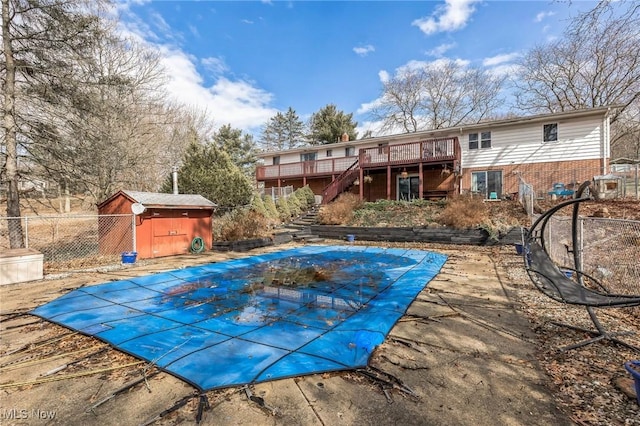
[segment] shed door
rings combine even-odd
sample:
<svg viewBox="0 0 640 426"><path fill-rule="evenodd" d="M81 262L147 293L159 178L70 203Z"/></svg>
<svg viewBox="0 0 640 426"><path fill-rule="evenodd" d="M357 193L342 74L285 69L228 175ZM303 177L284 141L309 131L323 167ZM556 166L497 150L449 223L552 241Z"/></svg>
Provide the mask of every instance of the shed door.
<svg viewBox="0 0 640 426"><path fill-rule="evenodd" d="M152 257L159 257L187 253L189 246L187 231L184 221L189 221L188 212L179 210L159 211L152 219L152 233L153 237L152 246Z"/></svg>

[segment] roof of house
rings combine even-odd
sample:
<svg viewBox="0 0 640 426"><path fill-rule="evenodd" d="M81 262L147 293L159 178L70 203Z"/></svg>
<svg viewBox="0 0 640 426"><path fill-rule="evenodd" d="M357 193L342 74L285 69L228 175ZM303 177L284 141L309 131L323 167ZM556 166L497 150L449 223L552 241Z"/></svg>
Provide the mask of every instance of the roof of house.
<svg viewBox="0 0 640 426"><path fill-rule="evenodd" d="M363 139L354 140L347 142L340 142L324 145L309 145L287 150L279 151L263 152L258 155L259 158L271 157L282 153L305 152L326 148L327 149L337 146L355 146L379 142L391 142L395 140L404 140L408 137L419 137L423 136L430 139L451 136L455 134L462 134L463 132L476 131L483 129L534 123L554 120L558 121L563 119L596 116L606 116L610 110L617 108L617 106L608 106L606 107L593 108L553 113L549 113L536 115L495 120L478 123L438 129L426 130L410 133L406 133L374 137Z"/></svg>
<svg viewBox="0 0 640 426"><path fill-rule="evenodd" d="M104 201L100 203L99 207L107 203L120 194L122 194L133 202L142 204L146 207L163 208L179 207L202 208L215 208L217 205L199 194L177 194L167 193L145 192L125 190L121 190Z"/></svg>

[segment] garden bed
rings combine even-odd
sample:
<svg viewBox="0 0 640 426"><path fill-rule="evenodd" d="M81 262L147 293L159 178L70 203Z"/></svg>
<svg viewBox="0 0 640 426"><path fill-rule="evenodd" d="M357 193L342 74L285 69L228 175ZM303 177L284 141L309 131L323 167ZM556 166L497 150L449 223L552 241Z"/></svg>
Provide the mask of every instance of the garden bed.
<svg viewBox="0 0 640 426"><path fill-rule="evenodd" d="M371 241L400 242L417 242L474 245L479 246L501 244L513 244L521 241L520 227L514 227L503 235L493 236L485 229L467 229L463 230L445 227L427 227L423 228L411 227L368 227L321 225L311 225L311 233L320 237L335 239L346 239L346 235L353 235L356 240Z"/></svg>

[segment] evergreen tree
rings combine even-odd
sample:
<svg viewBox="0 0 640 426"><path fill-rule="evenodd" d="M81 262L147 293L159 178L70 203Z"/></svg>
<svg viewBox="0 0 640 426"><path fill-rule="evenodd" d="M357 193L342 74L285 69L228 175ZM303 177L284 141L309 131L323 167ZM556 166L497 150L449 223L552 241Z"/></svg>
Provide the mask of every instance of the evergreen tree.
<svg viewBox="0 0 640 426"><path fill-rule="evenodd" d="M252 199L251 206L251 210L265 217L268 217L268 213L262 198L261 195L256 193L253 197Z"/></svg>
<svg viewBox="0 0 640 426"><path fill-rule="evenodd" d="M309 126L310 130L310 144L314 145L318 145L334 143L340 141L343 134L348 134L350 140L357 140L357 133L355 130L358 123L352 121L354 114L346 114L342 111L338 111L334 104L329 104L312 115Z"/></svg>
<svg viewBox="0 0 640 426"><path fill-rule="evenodd" d="M265 195L264 202L265 208L267 212L267 216L271 219L279 219L279 214L277 208L273 199L271 196L267 195L266 197Z"/></svg>
<svg viewBox="0 0 640 426"><path fill-rule="evenodd" d="M269 122L264 127L261 137L261 143L264 150L271 151L277 151L294 148L305 144L305 128L304 124L293 109L290 106L286 114L279 112L274 116L270 118Z"/></svg>
<svg viewBox="0 0 640 426"><path fill-rule="evenodd" d="M286 127L285 138L287 145L287 149L291 149L306 144L305 131L305 126L296 113L290 106L285 115L285 123Z"/></svg>
<svg viewBox="0 0 640 426"><path fill-rule="evenodd" d="M236 164L232 160L229 154L212 143L203 145L202 144L192 143L187 149L183 162L178 175L178 187L181 193L199 194L224 208L233 208L250 204L253 191L252 184ZM163 192L171 193L172 187L171 177L169 175L162 188Z"/></svg>
<svg viewBox="0 0 640 426"><path fill-rule="evenodd" d="M280 196L276 203L276 207L281 221L286 222L290 221L292 214L290 210L289 204L286 197Z"/></svg>
<svg viewBox="0 0 640 426"><path fill-rule="evenodd" d="M213 136L214 145L219 149L227 153L234 164L249 178L253 178L255 171L255 165L257 161L257 150L252 135L247 134L243 134L241 129L233 129L229 123L221 127Z"/></svg>

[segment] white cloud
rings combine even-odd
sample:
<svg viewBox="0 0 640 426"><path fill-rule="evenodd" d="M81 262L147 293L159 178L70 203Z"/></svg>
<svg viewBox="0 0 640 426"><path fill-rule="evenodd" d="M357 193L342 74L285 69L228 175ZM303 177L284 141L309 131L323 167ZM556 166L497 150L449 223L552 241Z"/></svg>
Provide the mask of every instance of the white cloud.
<svg viewBox="0 0 640 426"><path fill-rule="evenodd" d="M381 82L383 83L387 82L390 78L390 77L389 73L385 70L382 70L378 72L378 75Z"/></svg>
<svg viewBox="0 0 640 426"><path fill-rule="evenodd" d="M257 133L263 124L279 111L269 105L273 100L272 94L258 87L251 81L244 79L237 79L229 77L232 73L222 57L195 58L179 48L182 38L181 34L171 30L164 19L157 14L149 23L120 6L117 10L127 18L120 21L120 31L123 36L129 37L151 49L157 50L161 57L162 66L167 70L168 83L165 88L171 97L182 104L205 111L217 125L229 124L248 133ZM212 83L206 86L204 77L198 70L197 65L201 65ZM128 0L131 4L146 0Z"/></svg>
<svg viewBox="0 0 640 426"><path fill-rule="evenodd" d="M379 121L364 121L357 126L355 130L358 132L358 137L361 138L367 131L371 131L373 137L382 136L381 130L383 123Z"/></svg>
<svg viewBox="0 0 640 426"><path fill-rule="evenodd" d="M556 13L552 11L542 11L544 12L539 12L534 19L534 22L542 22L545 18L550 17L555 15Z"/></svg>
<svg viewBox="0 0 640 426"><path fill-rule="evenodd" d="M364 46L354 47L353 50L356 54L362 57L366 56L370 53L375 51L375 47L371 45L366 45Z"/></svg>
<svg viewBox="0 0 640 426"><path fill-rule="evenodd" d="M438 57L442 56L448 51L456 46L456 43L446 43L438 46L426 52L427 55L430 56Z"/></svg>
<svg viewBox="0 0 640 426"><path fill-rule="evenodd" d="M188 24L188 28L191 33L197 38L200 38L200 35L198 30L197 27L191 24Z"/></svg>
<svg viewBox="0 0 640 426"><path fill-rule="evenodd" d="M254 21L253 21L246 19L242 19L241 22L247 24L251 25L254 24Z"/></svg>
<svg viewBox="0 0 640 426"><path fill-rule="evenodd" d="M470 64L470 60L457 59L443 58L439 58L433 61L424 61L412 60L401 66L396 69L396 75L400 75L408 71L416 70L424 68L431 67L438 68L443 67L452 62L462 67L466 67Z"/></svg>
<svg viewBox="0 0 640 426"><path fill-rule="evenodd" d="M233 127L247 131L256 130L278 111L268 106L274 95L254 86L251 82L242 80L232 80L223 76L219 76L211 87L204 87L203 78L196 69L195 58L177 49L163 46L160 49L163 65L170 71L169 75L170 81L167 86L170 96L183 104L196 107L207 111L219 125L230 123ZM216 58L208 58L205 62L209 65L225 66L223 62Z"/></svg>
<svg viewBox="0 0 640 426"><path fill-rule="evenodd" d="M365 114L369 112L381 104L381 98L378 98L371 102L361 104L359 108L357 109L356 113L359 114Z"/></svg>
<svg viewBox="0 0 640 426"><path fill-rule="evenodd" d="M474 4L480 0L446 0L445 5L441 5L437 7L435 12L431 16L417 19L412 22L412 25L416 26L427 35L430 35L439 32L449 32L464 28L475 10Z"/></svg>
<svg viewBox="0 0 640 426"><path fill-rule="evenodd" d="M208 57L203 59L202 57L201 62L206 69L210 72L215 75L221 75L229 71L228 67L223 59L214 57Z"/></svg>
<svg viewBox="0 0 640 426"><path fill-rule="evenodd" d="M151 20L152 22L157 29L164 35L172 34L173 32L170 26L166 21L159 13L153 12L151 14L150 12Z"/></svg>
<svg viewBox="0 0 640 426"><path fill-rule="evenodd" d="M504 76L511 77L516 75L520 71L521 67L516 64L501 64L486 70L491 74L498 77L502 77Z"/></svg>
<svg viewBox="0 0 640 426"><path fill-rule="evenodd" d="M520 53L512 52L514 53L502 54L491 57L483 59L483 66L487 67L491 67L506 63L511 62L520 57Z"/></svg>

